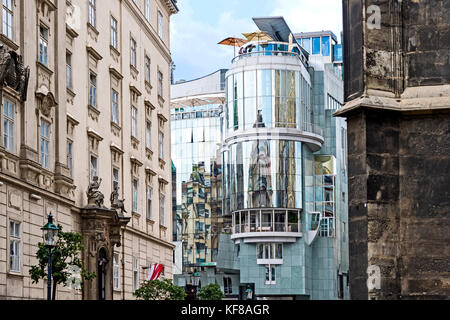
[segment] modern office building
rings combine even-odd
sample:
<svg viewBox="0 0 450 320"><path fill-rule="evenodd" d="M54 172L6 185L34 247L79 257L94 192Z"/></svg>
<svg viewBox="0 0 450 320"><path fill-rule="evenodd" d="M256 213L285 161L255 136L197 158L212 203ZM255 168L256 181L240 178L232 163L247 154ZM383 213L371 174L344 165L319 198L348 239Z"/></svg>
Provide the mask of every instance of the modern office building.
<svg viewBox="0 0 450 320"><path fill-rule="evenodd" d="M178 12L175 0L50 0L22 1L4 0L2 4L0 47L1 101L3 105L1 116L0 165L0 299L44 299L47 295L46 282L32 283L29 274L30 267L38 263L36 256L39 242L43 242L41 229L47 221L47 216L52 213L56 224L62 225L64 231L77 231L83 233L85 250L81 253L85 267L98 275L95 279L86 283L81 291L59 285L56 299L133 299L133 292L147 276L151 263L164 264L164 277L172 278L172 257L173 253L171 215L171 179L169 111L170 91L170 16ZM119 187L117 198L125 200L124 211L111 209L109 198L115 187ZM86 195L88 188L101 192L104 198L102 206L99 192L97 205ZM94 177L99 177L99 186Z"/></svg>
<svg viewBox="0 0 450 320"><path fill-rule="evenodd" d="M232 217L232 235L223 235L231 240L231 246L222 251L219 245L219 260L227 261L230 269L239 270L240 297L245 298L249 288L253 299L348 299L347 209L345 121L331 117L343 102L343 84L339 66L332 53L336 47L336 37L330 32L293 35L282 17L253 19L258 28L267 34L258 33L240 49L226 74L226 102L223 115L224 121L221 146L223 177L223 215ZM309 38L313 48L303 48L301 42L306 46Z"/></svg>
<svg viewBox="0 0 450 320"><path fill-rule="evenodd" d="M221 269L218 263L218 254L220 235L225 232L231 233L231 220L223 216L222 205L222 169L219 148L221 140L222 112L225 101L225 74L227 70L219 70L211 74L195 80L179 82L171 86L171 120L172 142L172 159L174 166L174 217L173 222L174 242L177 247L175 261L179 274L175 275L175 284L182 286L192 285L192 275L196 272L200 275L199 286L215 283L221 284L228 298L233 292L228 283L235 283L234 293L237 293L237 281L227 279L238 275L236 270L233 275L229 275Z"/></svg>

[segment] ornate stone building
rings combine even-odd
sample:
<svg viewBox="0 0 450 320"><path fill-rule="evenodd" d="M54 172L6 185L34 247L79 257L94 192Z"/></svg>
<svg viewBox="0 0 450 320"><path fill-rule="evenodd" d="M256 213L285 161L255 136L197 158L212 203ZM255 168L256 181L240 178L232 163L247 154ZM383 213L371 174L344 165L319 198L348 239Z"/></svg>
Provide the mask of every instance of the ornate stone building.
<svg viewBox="0 0 450 320"><path fill-rule="evenodd" d="M365 0L344 0L344 31L345 105L336 115L347 117L348 127L350 291L352 299L448 299L450 295L450 215L450 190L449 186L450 170L450 60L450 2L442 0L393 0L387 1Z"/></svg>
<svg viewBox="0 0 450 320"><path fill-rule="evenodd" d="M57 299L133 299L132 293L146 277L152 262L165 265L163 276L171 279L173 255L171 213L170 110L170 47L169 26L170 16L178 12L175 0L4 0L2 4L0 39L0 97L1 101L0 142L0 299L44 299L46 295L46 281L33 284L29 276L29 268L37 263L35 256L38 243L42 241L42 228L50 211L64 230L83 232L85 248L82 258L90 271L97 273L97 278L85 284L83 292L58 285Z"/></svg>

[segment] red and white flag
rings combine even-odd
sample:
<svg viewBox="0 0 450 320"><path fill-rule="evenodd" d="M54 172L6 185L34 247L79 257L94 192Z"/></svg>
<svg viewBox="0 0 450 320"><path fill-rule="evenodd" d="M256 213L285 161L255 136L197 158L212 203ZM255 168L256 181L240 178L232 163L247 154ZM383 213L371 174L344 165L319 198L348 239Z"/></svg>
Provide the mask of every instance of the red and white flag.
<svg viewBox="0 0 450 320"><path fill-rule="evenodd" d="M150 269L149 274L147 278L147 281L154 280L158 279L162 272L164 268L165 267L161 264L155 263L154 265L153 263Z"/></svg>

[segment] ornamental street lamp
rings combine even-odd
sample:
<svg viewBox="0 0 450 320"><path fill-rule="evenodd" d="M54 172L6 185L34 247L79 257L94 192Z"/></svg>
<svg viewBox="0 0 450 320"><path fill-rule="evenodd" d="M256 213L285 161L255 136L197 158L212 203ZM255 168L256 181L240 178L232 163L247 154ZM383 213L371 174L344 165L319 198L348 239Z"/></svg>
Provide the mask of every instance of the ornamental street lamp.
<svg viewBox="0 0 450 320"><path fill-rule="evenodd" d="M52 250L56 245L59 228L53 223L53 216L51 212L48 217L48 223L40 230L43 230L43 237L45 246L49 249L48 268L48 300L51 300L51 291L52 269Z"/></svg>

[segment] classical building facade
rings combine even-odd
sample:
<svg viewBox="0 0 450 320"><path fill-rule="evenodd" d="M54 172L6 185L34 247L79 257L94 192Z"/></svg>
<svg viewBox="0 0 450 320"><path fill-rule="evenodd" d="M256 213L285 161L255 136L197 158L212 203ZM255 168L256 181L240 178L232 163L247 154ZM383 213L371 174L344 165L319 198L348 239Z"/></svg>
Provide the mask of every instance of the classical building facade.
<svg viewBox="0 0 450 320"><path fill-rule="evenodd" d="M2 26L0 38L0 94L3 107L1 112L0 175L0 299L42 299L46 297L46 282L33 284L29 275L29 268L37 263L36 254L38 242L42 242L42 228L50 212L65 231L77 231L83 233L85 248L82 257L89 270L97 273L97 278L85 284L83 292L58 285L57 299L133 299L132 293L146 277L151 264L158 263L165 265L163 276L171 279L173 253L171 215L170 109L170 16L178 12L175 0L116 0L112 1L94 0L34 0L30 1L4 0L2 4Z"/></svg>
<svg viewBox="0 0 450 320"><path fill-rule="evenodd" d="M345 106L338 111L337 115L346 117L348 122L349 174L349 220L350 290L352 299L450 299L450 249L449 245L450 225L450 190L449 186L450 166L450 73L449 55L450 51L450 1L437 0L433 1L411 0L396 1L344 0L344 32Z"/></svg>

